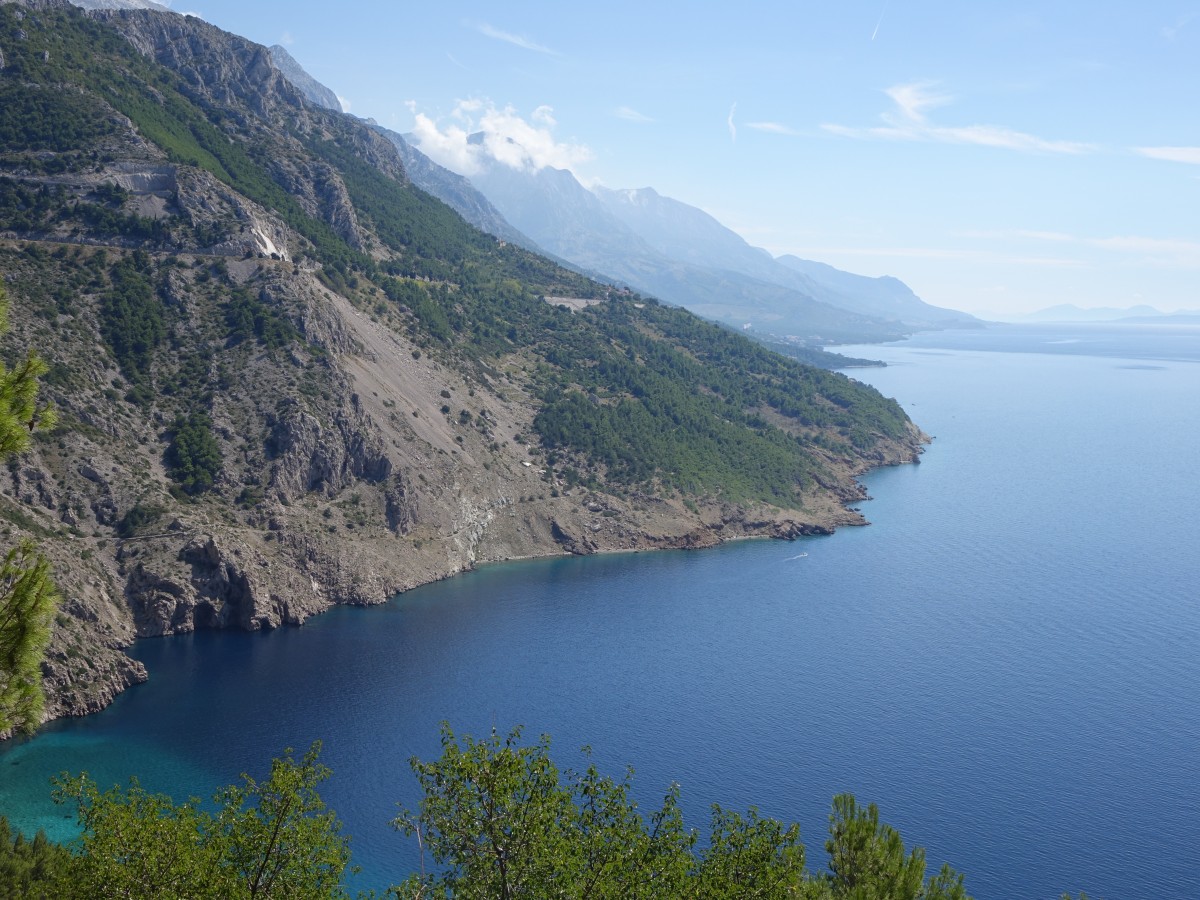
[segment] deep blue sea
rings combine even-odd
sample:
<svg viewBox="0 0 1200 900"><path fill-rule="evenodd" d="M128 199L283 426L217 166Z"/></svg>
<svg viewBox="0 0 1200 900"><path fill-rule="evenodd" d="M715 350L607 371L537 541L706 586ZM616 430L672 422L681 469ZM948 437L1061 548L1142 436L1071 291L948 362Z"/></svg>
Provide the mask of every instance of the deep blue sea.
<svg viewBox="0 0 1200 900"><path fill-rule="evenodd" d="M335 610L304 627L267 634L203 634L140 642L134 649L152 675L99 716L49 726L34 740L0 748L0 810L22 827L69 836L71 815L48 801L51 774L85 769L106 785L137 773L149 789L204 796L246 771L262 776L272 755L322 738L334 775L323 794L351 833L362 888L399 880L418 863L415 845L386 826L398 807L419 800L407 758L436 756L440 720L474 734L523 724L529 736L550 732L561 766L580 764L579 747L591 744L600 767L617 776L633 765L637 795L653 806L672 781L680 782L688 823L703 829L713 802L800 822L812 867L820 868L830 798L843 790L875 803L909 843L926 846L932 870L946 860L967 874L967 888L980 900L1051 899L1068 890L1111 900L1194 900L1200 892L1200 557L1196 544L1200 488L1200 329L1043 326L923 335L899 344L846 349L890 364L850 373L895 398L935 440L919 464L878 471L864 479L874 499L861 506L873 524L795 543L751 542L710 550L500 564L408 593L382 608Z"/></svg>

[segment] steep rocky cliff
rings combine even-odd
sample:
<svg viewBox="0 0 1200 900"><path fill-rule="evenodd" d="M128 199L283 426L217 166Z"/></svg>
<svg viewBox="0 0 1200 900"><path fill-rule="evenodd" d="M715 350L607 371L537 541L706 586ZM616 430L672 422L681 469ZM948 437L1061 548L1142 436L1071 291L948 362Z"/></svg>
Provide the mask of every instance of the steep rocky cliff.
<svg viewBox="0 0 1200 900"><path fill-rule="evenodd" d="M306 98L315 105L340 112L343 106L335 93L312 77L291 55L282 45L273 45L269 50L272 60L286 78L303 93Z"/></svg>
<svg viewBox="0 0 1200 900"><path fill-rule="evenodd" d="M844 505L862 495L852 476L872 466L913 460L922 436L893 403L844 378L793 365L647 299L610 290L480 233L410 185L393 143L350 117L313 105L282 76L265 49L192 18L150 11L79 12L53 0L0 3L0 273L10 294L12 330L0 343L6 360L32 345L51 365L43 391L60 409L60 425L0 474L0 530L6 543L28 534L52 560L63 599L44 673L50 717L94 712L147 673L121 651L134 639L204 628L262 629L300 623L336 603L368 604L483 562L561 553L701 546L745 536L789 537L862 521ZM691 429L665 449L621 430L632 420L656 438ZM766 465L792 474L767 490L757 478Z"/></svg>

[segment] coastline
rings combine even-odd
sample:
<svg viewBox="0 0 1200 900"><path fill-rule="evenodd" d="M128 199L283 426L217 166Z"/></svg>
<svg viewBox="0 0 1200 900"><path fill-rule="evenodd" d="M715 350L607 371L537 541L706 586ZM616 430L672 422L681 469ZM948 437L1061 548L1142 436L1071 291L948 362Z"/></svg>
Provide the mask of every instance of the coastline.
<svg viewBox="0 0 1200 900"><path fill-rule="evenodd" d="M54 640L42 668L47 705L43 722L88 715L106 708L120 693L153 677L143 664L123 652L136 640L200 630L256 630L298 625L336 605L377 606L409 590L487 565L560 556L709 548L736 541L768 538L786 540L869 523L851 504L867 499L858 477L877 468L916 463L930 438L913 425L908 442L890 442L868 465L840 467L836 483L818 485L798 511L753 504L709 503L689 509L683 501L643 496L621 497L582 489L528 505L502 497L493 503L474 503L468 523L438 538L424 533L401 544L391 532L360 534L340 542L288 527L275 517L266 535L232 527L176 521L164 532L119 542L112 555L108 584L126 583L124 595L133 628L107 623L112 640L89 650L89 679L81 679L72 663L78 654L78 641ZM72 594L98 586L67 577L63 601L79 606ZM104 598L111 609L114 590Z"/></svg>

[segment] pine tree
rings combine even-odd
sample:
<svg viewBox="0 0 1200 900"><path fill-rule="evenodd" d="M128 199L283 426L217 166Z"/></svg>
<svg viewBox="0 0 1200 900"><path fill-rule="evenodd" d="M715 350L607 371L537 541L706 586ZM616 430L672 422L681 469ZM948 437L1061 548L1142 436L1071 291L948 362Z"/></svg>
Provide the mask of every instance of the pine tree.
<svg viewBox="0 0 1200 900"><path fill-rule="evenodd" d="M15 729L31 731L40 724L43 705L41 686L41 661L50 636L50 629L57 598L47 562L26 539L5 555L0 572L0 733ZM22 362L10 369L0 361L0 459L27 450L32 431L53 426L54 412L50 407L37 405L38 379L47 369L45 363L30 350ZM0 284L0 334L7 330L7 298Z"/></svg>

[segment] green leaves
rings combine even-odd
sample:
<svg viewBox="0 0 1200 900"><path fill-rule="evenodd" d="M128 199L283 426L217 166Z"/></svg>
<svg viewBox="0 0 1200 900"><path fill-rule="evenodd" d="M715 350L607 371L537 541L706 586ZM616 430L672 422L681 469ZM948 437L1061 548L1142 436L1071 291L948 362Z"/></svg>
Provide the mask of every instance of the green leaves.
<svg viewBox="0 0 1200 900"><path fill-rule="evenodd" d="M970 900L963 886L963 878L946 864L930 882L925 882L925 854L923 848L914 848L907 856L899 833L891 827L879 822L878 808L872 804L865 808L859 807L852 795L844 794L834 798L830 826L830 837L825 844L830 857L832 897L848 900Z"/></svg>
<svg viewBox="0 0 1200 900"><path fill-rule="evenodd" d="M827 885L806 874L798 827L760 816L753 808L746 816L714 807L710 840L697 852L698 834L683 825L677 786L671 786L661 805L647 820L631 796L631 771L620 781L601 775L594 766L561 774L549 757L550 740L544 736L534 746L520 746L518 729L502 739L496 732L478 742L469 736L458 738L444 726L441 758L432 762L411 761L425 794L419 814L404 811L392 825L419 838L441 870L437 875L415 875L394 891L402 898L608 898L695 898L736 900L827 895Z"/></svg>
<svg viewBox="0 0 1200 900"><path fill-rule="evenodd" d="M947 866L926 883L924 852L918 848L907 854L896 830L880 823L876 807L860 808L849 794L836 797L830 823L830 873L809 873L797 826L763 817L753 808L743 815L714 806L707 842L683 825L677 786L671 785L657 810L645 817L631 795L632 770L619 780L600 774L590 762L582 771L560 771L551 759L549 737L523 747L518 730L477 740L442 727L442 757L430 762L410 761L425 794L419 812L402 811L392 826L422 842L422 870L387 892L396 900L542 900L549 897L588 900L968 900L962 877ZM193 799L181 804L145 791L137 782L102 793L86 776L57 779L56 801L76 803L84 832L74 857L50 857L34 880L56 897L196 898L331 900L348 897L341 883L350 859L348 840L318 794L318 786L330 773L318 760L321 745L316 742L298 763L287 750L263 783L243 775L243 784L220 790L209 805ZM425 871L424 852L428 851L436 872ZM0 841L0 873L5 863L5 845ZM0 819L0 839L8 839Z"/></svg>
<svg viewBox="0 0 1200 900"><path fill-rule="evenodd" d="M165 455L165 460L171 477L178 482L184 491L191 495L203 493L211 488L220 472L222 464L222 455L218 444L212 434L212 421L205 412L193 412L187 416L177 418L173 427L173 437Z"/></svg>
<svg viewBox="0 0 1200 900"><path fill-rule="evenodd" d="M348 843L334 814L327 811L316 788L330 773L318 761L320 744L316 742L298 763L289 751L273 762L270 777L262 784L245 775L243 785L225 788L214 797L215 812L194 798L178 805L166 796L147 793L135 779L126 789L115 788L103 793L85 775L57 780L56 802L76 802L83 835L71 871L67 873L58 895L79 897L176 898L323 900L347 897L341 883L349 861Z"/></svg>
<svg viewBox="0 0 1200 900"><path fill-rule="evenodd" d="M50 637L51 623L58 599L47 561L39 555L29 541L24 541L8 552L0 569L0 734L14 728L30 733L40 725L43 706L41 686L41 661Z"/></svg>
<svg viewBox="0 0 1200 900"><path fill-rule="evenodd" d="M808 873L798 827L763 817L753 808L744 816L714 805L709 839L698 849L698 834L683 826L677 786L672 786L659 809L646 820L631 797L631 771L620 782L602 775L591 765L581 772L560 773L549 757L550 741L545 735L533 746L521 746L519 728L502 739L496 732L481 740L457 736L443 725L441 758L432 762L410 761L425 793L419 814L404 811L392 824L401 831L418 837L439 868L438 875L414 875L392 892L403 900L438 898L620 898L723 900L806 898L813 900L967 900L962 877L947 867L926 884L924 851L918 848L907 854L896 830L879 823L877 807L860 808L849 794L836 797L830 823L830 875Z"/></svg>
<svg viewBox="0 0 1200 900"><path fill-rule="evenodd" d="M57 781L56 802L74 801L78 807L78 821L83 828L82 851L69 877L74 896L146 898L166 896L199 898L218 896L212 889L219 873L219 846L207 839L212 819L195 798L177 806L167 796L147 793L135 779L125 790L114 788L102 793L86 775Z"/></svg>
<svg viewBox="0 0 1200 900"><path fill-rule="evenodd" d="M216 818L214 843L220 850L220 872L230 883L228 897L317 899L342 896L341 880L350 858L348 840L340 835L340 825L333 813L326 810L316 787L331 774L318 760L321 743L314 743L298 764L287 750L285 758L273 760L269 779L261 784L244 775L244 785L227 787L214 798L221 810Z"/></svg>
<svg viewBox="0 0 1200 900"><path fill-rule="evenodd" d="M0 572L0 734L15 728L30 733L40 724L43 705L41 686L41 661L50 637L51 620L58 600L49 571L49 565L29 541L22 541L5 556ZM53 409L37 404L38 377L46 372L46 365L29 349L23 361L11 370L0 362L0 459L27 449L32 431L52 427L55 418ZM0 334L7 329L7 300L4 290L0 284Z"/></svg>
<svg viewBox="0 0 1200 900"><path fill-rule="evenodd" d="M53 408L37 404L38 380L49 368L30 348L21 362L11 369L0 361L0 459L23 451L28 447L32 431L52 428L57 420ZM4 286L0 282L0 335L7 331L8 302Z"/></svg>
<svg viewBox="0 0 1200 900"><path fill-rule="evenodd" d="M66 872L71 862L70 854L66 849L49 841L44 831L39 830L32 840L26 840L19 832L14 835L6 818L0 815L0 900L20 900L24 898L42 898L52 896L49 887Z"/></svg>

